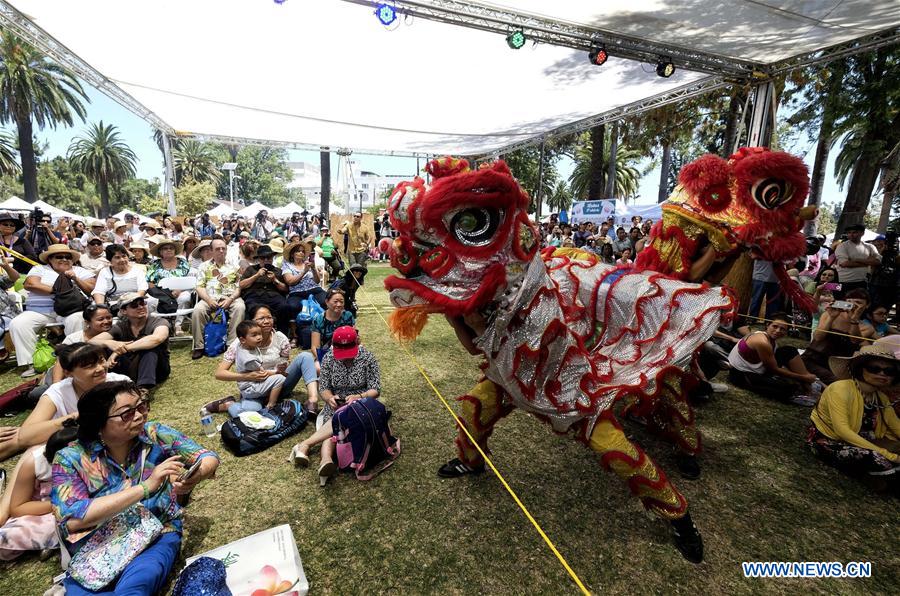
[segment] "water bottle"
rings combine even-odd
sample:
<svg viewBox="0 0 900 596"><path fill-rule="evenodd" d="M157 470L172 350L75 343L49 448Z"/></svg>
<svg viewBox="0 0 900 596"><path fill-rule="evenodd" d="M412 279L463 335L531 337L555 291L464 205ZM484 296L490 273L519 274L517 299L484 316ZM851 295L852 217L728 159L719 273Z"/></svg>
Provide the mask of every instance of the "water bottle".
<svg viewBox="0 0 900 596"><path fill-rule="evenodd" d="M206 408L202 408L200 411L200 423L202 432L207 437L214 437L217 433L212 414L208 412Z"/></svg>

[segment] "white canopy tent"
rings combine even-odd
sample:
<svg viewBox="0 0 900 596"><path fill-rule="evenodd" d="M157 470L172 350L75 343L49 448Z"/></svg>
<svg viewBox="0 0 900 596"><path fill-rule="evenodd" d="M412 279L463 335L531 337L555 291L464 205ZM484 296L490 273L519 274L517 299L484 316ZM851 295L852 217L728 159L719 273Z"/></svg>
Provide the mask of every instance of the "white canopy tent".
<svg viewBox="0 0 900 596"><path fill-rule="evenodd" d="M617 117L724 85L726 78L753 81L753 72L773 73L798 63L791 58L861 38L869 48L898 39L900 8L898 0L786 1L776 4L750 0L611 0L601 3L561 0L549 4L532 0L493 4L446 0L396 1L401 17L389 31L376 20L369 1L291 0L283 3L236 0L149 1L96 0L86 3L57 0L13 0L12 4L0 1L0 18L73 67L83 77L167 132L242 142L253 141L316 148L323 146L402 154L493 154L518 143L534 141L566 126L586 127L597 116ZM502 37L515 26L542 43L511 51ZM600 68L588 63L586 50L593 41L604 41L612 57ZM670 55L679 70L669 79L657 77L654 64L658 55ZM177 68L187 54L196 68ZM226 59L220 51L224 39L232 49ZM293 67L302 60L303 74L297 77ZM160 35L177 42L160 44ZM310 81L328 82L317 89Z"/></svg>
<svg viewBox="0 0 900 596"><path fill-rule="evenodd" d="M139 222L150 223L159 223L154 219L152 218L127 209L124 209L119 212L111 216L118 220L124 220L125 215L129 214L134 216L134 217L138 218Z"/></svg>
<svg viewBox="0 0 900 596"><path fill-rule="evenodd" d="M222 217L230 215L237 212L228 205L224 204L219 204L208 212L210 216Z"/></svg>
<svg viewBox="0 0 900 596"><path fill-rule="evenodd" d="M40 209L45 212L50 213L53 218L56 219L63 217L67 217L74 220L75 219L85 221L86 217L82 215L72 213L58 208L42 200L37 200L32 206Z"/></svg>
<svg viewBox="0 0 900 596"><path fill-rule="evenodd" d="M292 201L285 205L271 210L271 214L277 217L289 217L295 212L299 213L307 209Z"/></svg>
<svg viewBox="0 0 900 596"><path fill-rule="evenodd" d="M12 195L10 198L4 201L0 202L0 210L7 211L18 211L16 212L30 211L33 209L33 205L22 199Z"/></svg>
<svg viewBox="0 0 900 596"><path fill-rule="evenodd" d="M253 202L252 204L245 207L239 211L238 210L238 215L243 217L246 219L251 219L256 217L257 213L263 210L270 211L270 208L258 202Z"/></svg>

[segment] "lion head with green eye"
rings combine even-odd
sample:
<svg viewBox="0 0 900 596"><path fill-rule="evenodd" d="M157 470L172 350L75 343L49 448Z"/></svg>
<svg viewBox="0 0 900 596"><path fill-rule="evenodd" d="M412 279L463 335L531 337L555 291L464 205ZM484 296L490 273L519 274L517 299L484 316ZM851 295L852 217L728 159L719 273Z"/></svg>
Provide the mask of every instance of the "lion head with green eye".
<svg viewBox="0 0 900 596"><path fill-rule="evenodd" d="M384 282L396 307L427 305L433 310L455 315L470 313L493 301L509 282L522 274L539 249L538 235L527 215L528 197L513 177L505 163L498 161L477 170L470 170L467 161L447 157L430 162L425 168L434 180L429 188L421 178L399 184L388 202L391 223L399 233L392 246L391 263L404 277L391 276Z"/></svg>

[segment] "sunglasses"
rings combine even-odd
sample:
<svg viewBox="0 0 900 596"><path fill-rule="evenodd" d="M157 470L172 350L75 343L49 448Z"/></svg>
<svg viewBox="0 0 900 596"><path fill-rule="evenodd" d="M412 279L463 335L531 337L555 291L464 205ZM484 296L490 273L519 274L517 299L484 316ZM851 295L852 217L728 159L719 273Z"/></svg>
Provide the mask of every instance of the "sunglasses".
<svg viewBox="0 0 900 596"><path fill-rule="evenodd" d="M145 307L146 305L146 301L142 299L131 301L126 307L138 308Z"/></svg>
<svg viewBox="0 0 900 596"><path fill-rule="evenodd" d="M72 256L67 254L61 254L57 255L54 255L50 257L51 259L62 260L72 260Z"/></svg>
<svg viewBox="0 0 900 596"><path fill-rule="evenodd" d="M897 375L897 371L896 367L890 366L879 366L875 364L867 364L863 366L863 369L872 374L882 374L893 377Z"/></svg>
<svg viewBox="0 0 900 596"><path fill-rule="evenodd" d="M107 417L107 420L114 418L121 418L123 423L130 423L134 418L136 413L140 413L142 416L146 416L149 411L149 400L141 400L134 406L123 411L118 414L112 415Z"/></svg>

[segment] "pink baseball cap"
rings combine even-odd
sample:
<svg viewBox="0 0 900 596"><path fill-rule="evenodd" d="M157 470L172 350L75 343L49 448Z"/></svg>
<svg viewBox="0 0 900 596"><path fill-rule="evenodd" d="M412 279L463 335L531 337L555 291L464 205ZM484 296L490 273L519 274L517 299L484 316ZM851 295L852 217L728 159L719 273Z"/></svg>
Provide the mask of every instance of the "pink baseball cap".
<svg viewBox="0 0 900 596"><path fill-rule="evenodd" d="M350 326L342 326L335 330L332 337L332 345L334 358L339 360L355 358L359 351L358 334L354 327Z"/></svg>

